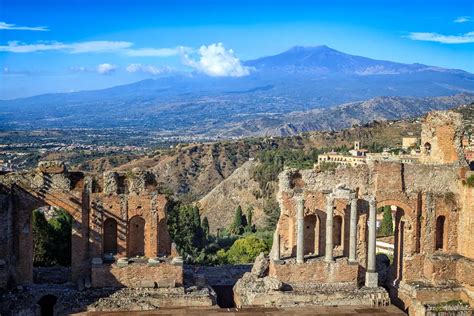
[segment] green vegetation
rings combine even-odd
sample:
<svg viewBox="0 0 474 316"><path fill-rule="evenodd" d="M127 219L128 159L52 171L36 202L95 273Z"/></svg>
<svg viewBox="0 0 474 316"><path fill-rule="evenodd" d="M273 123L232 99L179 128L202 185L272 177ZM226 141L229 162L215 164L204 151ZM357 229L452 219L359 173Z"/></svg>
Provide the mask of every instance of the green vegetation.
<svg viewBox="0 0 474 316"><path fill-rule="evenodd" d="M384 206L383 211L383 217L378 233L379 236L389 236L393 235L393 220L392 216L391 207L387 205L388 206Z"/></svg>
<svg viewBox="0 0 474 316"><path fill-rule="evenodd" d="M34 253L33 262L34 266L52 266L56 265L67 266L71 265L71 232L73 219L66 211L62 210L57 211L54 217L49 220L46 220L44 213L38 210L33 212L33 220L32 227L34 242Z"/></svg>
<svg viewBox="0 0 474 316"><path fill-rule="evenodd" d="M225 254L228 263L235 264L241 264L246 263L253 262L258 255L262 252L268 253L269 249L263 240L259 238L254 235L250 235L240 239L239 238Z"/></svg>
<svg viewBox="0 0 474 316"><path fill-rule="evenodd" d="M255 227L252 223L252 208L247 209L247 215L244 215L240 206L236 208L233 222L229 228L219 233L217 236L209 233L209 223L206 216L201 221L198 207L180 202L172 202L168 212L168 225L170 234L177 246L178 251L182 254L186 262L194 264L213 265L217 264L240 263L251 263L260 252L268 252L271 247L272 240L272 236L271 232L256 232Z"/></svg>
<svg viewBox="0 0 474 316"><path fill-rule="evenodd" d="M474 187L474 175L469 175L471 176L467 177L466 182L467 186L472 187Z"/></svg>

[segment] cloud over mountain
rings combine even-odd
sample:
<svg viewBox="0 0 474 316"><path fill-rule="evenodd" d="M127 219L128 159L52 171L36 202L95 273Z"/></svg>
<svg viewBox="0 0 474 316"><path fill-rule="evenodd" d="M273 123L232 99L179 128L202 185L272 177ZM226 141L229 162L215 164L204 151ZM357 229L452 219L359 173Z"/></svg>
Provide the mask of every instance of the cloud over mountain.
<svg viewBox="0 0 474 316"><path fill-rule="evenodd" d="M198 60L195 59L188 54L183 55L185 64L207 75L217 77L240 77L249 75L251 68L243 65L239 59L235 55L233 50L225 48L222 43L216 43L206 46L201 46L198 51Z"/></svg>

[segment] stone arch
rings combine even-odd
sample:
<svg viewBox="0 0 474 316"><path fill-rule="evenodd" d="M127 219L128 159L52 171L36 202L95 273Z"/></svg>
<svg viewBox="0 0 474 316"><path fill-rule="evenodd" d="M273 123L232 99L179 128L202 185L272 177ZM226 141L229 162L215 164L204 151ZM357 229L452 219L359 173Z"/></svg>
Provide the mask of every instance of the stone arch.
<svg viewBox="0 0 474 316"><path fill-rule="evenodd" d="M117 254L117 221L112 218L108 218L104 221L103 226L103 253L106 254Z"/></svg>
<svg viewBox="0 0 474 316"><path fill-rule="evenodd" d="M446 250L446 236L447 238L446 229L446 217L443 215L441 215L437 217L436 221L435 242L435 250Z"/></svg>
<svg viewBox="0 0 474 316"><path fill-rule="evenodd" d="M146 223L144 218L138 215L133 217L129 220L128 239L128 245L127 249L128 257L145 256L145 227Z"/></svg>
<svg viewBox="0 0 474 316"><path fill-rule="evenodd" d="M423 150L424 148L424 153L425 155L429 155L431 154L431 150L432 148L431 143L427 142L425 142L424 146Z"/></svg>
<svg viewBox="0 0 474 316"><path fill-rule="evenodd" d="M83 211L82 213L83 202L80 198L64 192L41 192L34 189L27 189L15 184L12 187L12 198L15 216L14 233L14 247L13 251L17 259L15 263L16 276L15 280L17 284L33 283L33 238L32 229L33 211L41 207L47 206L51 206L62 209L72 216L73 220L71 234L71 247L73 250L71 254L71 270L72 280L75 281L80 277L88 273L87 246L87 239L83 235L87 233L83 228Z"/></svg>
<svg viewBox="0 0 474 316"><path fill-rule="evenodd" d="M38 300L37 304L39 307L39 311L41 316L53 316L56 314L55 311L55 306L57 302L57 297L53 295L49 294L43 296Z"/></svg>

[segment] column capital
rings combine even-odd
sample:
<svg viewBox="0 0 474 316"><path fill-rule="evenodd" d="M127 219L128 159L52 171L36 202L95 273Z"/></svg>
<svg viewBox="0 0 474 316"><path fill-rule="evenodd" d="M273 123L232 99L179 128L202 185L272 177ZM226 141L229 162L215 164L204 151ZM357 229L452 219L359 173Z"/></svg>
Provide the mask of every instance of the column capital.
<svg viewBox="0 0 474 316"><path fill-rule="evenodd" d="M371 196L368 198L369 206L371 206L375 207L377 202L376 199L376 197L375 196Z"/></svg>

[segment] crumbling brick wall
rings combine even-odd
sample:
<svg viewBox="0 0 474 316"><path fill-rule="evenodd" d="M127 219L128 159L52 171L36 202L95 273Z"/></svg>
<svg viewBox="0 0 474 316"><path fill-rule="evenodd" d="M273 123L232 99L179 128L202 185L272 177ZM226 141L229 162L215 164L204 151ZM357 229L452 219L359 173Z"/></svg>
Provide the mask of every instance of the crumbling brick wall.
<svg viewBox="0 0 474 316"><path fill-rule="evenodd" d="M171 255L171 242L166 223L166 209L168 202L165 196L156 192L156 188L146 179L147 173L140 170L133 170L133 176L108 172L103 175L68 172L63 162L41 162L37 169L27 173L17 174L13 173L1 177L2 191L0 198L0 214L5 214L5 219L0 226L0 287L5 287L8 280L13 280L13 284L24 284L33 282L32 266L33 258L33 238L31 229L32 211L46 205L64 209L73 217L72 240L72 276L74 282L89 279L91 274L91 262L93 258L100 258L104 255L103 246L104 221L111 218L117 222L117 257L127 257L130 237L128 233L129 221L133 216L139 216L145 220L144 245L144 255L149 258Z"/></svg>

